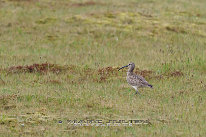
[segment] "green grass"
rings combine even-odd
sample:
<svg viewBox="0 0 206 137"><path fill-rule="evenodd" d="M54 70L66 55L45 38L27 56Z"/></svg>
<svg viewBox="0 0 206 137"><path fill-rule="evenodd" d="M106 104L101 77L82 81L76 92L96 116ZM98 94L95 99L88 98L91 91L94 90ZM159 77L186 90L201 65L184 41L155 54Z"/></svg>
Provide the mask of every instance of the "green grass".
<svg viewBox="0 0 206 137"><path fill-rule="evenodd" d="M206 136L205 110L206 104L206 62L206 9L204 0L197 0L193 1L183 0L115 0L109 1L97 0L91 1L75 0L1 0L0 5L0 70L1 74L0 85L0 136L172 136ZM76 127L66 124L68 119L100 119L104 121L109 120L128 120L132 119L147 120L152 124L143 125L108 127ZM154 87L153 91L148 88L140 89L141 96L135 95L135 91L126 82L126 70L118 72L117 68L129 63L133 61L136 65L136 72L142 74ZM60 119L63 123L59 124ZM32 64L41 64L36 66Z"/></svg>

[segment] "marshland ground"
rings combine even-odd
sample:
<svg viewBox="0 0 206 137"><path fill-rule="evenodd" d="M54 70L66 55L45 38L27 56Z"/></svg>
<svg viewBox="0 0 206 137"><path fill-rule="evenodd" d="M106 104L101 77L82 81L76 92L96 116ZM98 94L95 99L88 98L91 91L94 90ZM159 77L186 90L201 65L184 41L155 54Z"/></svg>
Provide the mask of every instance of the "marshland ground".
<svg viewBox="0 0 206 137"><path fill-rule="evenodd" d="M0 0L0 108L0 136L172 136L206 136L206 130L206 57L206 0L200 0L95 0L91 1L83 0ZM108 127L97 127L93 126L83 127L76 127L66 124L68 119L75 119L128 120L132 119L147 120L150 124L143 125ZM125 82L126 70L118 72L117 68L127 64L132 61L136 64L135 72L144 76L154 87L153 89L145 88L140 90L141 96L135 95L135 91ZM60 125L59 120L63 121Z"/></svg>

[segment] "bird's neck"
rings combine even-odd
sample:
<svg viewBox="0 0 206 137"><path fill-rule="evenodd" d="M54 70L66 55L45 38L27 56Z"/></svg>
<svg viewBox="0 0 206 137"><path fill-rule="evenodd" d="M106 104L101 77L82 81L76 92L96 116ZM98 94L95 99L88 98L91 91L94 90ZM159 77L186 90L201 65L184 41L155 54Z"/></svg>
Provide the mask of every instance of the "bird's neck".
<svg viewBox="0 0 206 137"><path fill-rule="evenodd" d="M128 75L133 75L133 72L132 71L128 71L127 74Z"/></svg>

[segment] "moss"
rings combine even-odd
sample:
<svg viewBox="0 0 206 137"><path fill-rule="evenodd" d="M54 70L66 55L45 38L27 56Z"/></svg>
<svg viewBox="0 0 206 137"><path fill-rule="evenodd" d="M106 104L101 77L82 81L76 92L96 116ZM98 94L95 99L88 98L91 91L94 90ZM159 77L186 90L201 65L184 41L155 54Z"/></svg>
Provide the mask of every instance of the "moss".
<svg viewBox="0 0 206 137"><path fill-rule="evenodd" d="M101 27L111 27L117 30L132 32L130 31L137 31L138 29L139 34L146 35L157 35L160 33L172 32L177 33L184 33L202 36L205 37L206 33L197 28L199 27L198 22L196 25L195 23L183 22L182 21L180 25L178 22L172 22L169 20L162 18L158 17L154 17L151 15L146 15L141 13L135 12L116 12L118 13L112 12L108 12L100 14L84 15L75 15L70 17L65 20L68 23L73 23L77 22L81 24L87 24L92 26Z"/></svg>

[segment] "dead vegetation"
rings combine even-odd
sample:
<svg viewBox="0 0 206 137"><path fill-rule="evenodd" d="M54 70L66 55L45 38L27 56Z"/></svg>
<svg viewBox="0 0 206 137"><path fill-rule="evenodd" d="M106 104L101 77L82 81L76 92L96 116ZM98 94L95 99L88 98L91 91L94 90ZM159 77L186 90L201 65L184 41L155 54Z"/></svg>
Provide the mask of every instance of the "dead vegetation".
<svg viewBox="0 0 206 137"><path fill-rule="evenodd" d="M9 0L7 1L16 2L38 2L40 0Z"/></svg>
<svg viewBox="0 0 206 137"><path fill-rule="evenodd" d="M175 71L168 74L170 75L167 76L174 77L179 77L183 76L183 72L179 71Z"/></svg>
<svg viewBox="0 0 206 137"><path fill-rule="evenodd" d="M4 80L0 77L0 84L6 85L5 84Z"/></svg>
<svg viewBox="0 0 206 137"><path fill-rule="evenodd" d="M35 64L31 65L19 66L13 66L7 69L8 73L40 73L44 74L48 72L56 73L57 74L64 71L65 69L66 71L66 68L58 66L58 65L46 63L42 63L44 64Z"/></svg>
<svg viewBox="0 0 206 137"><path fill-rule="evenodd" d="M1 95L0 98L0 111L3 107L4 110L13 109L11 108L16 108L16 103L15 102L17 99L17 95L15 94L11 94L13 95Z"/></svg>
<svg viewBox="0 0 206 137"><path fill-rule="evenodd" d="M178 27L168 26L167 25L166 30L178 33L188 33L183 29L185 28Z"/></svg>
<svg viewBox="0 0 206 137"><path fill-rule="evenodd" d="M86 67L87 68L72 65L66 66L62 66L54 64L44 63L42 64L37 64L21 66L13 66L9 68L5 69L6 70L8 74L28 73L35 73L46 74L48 73L61 74L61 73L69 75L67 76L72 76L74 75L78 76L78 78L70 77L72 78L69 77L69 81L72 83L81 83L86 81L91 80L94 82L103 83L101 82L106 82L114 77L122 76L125 75L127 70L125 69L121 71L118 71L118 67L110 67L112 66L95 69L94 69ZM141 75L147 79L160 79L174 77L179 77L183 76L183 72L179 71L174 71L166 72L162 74L157 74L153 71L149 70L141 70L137 67L134 71L135 74ZM50 81L46 81L46 83L57 84L61 84L62 82L58 80L48 80Z"/></svg>
<svg viewBox="0 0 206 137"><path fill-rule="evenodd" d="M87 2L76 3L72 3L71 6L74 7L79 7L90 6L99 5L103 5L103 3L91 1L85 1Z"/></svg>

